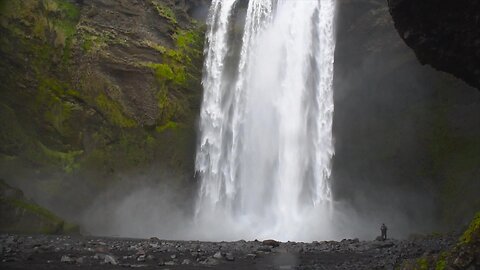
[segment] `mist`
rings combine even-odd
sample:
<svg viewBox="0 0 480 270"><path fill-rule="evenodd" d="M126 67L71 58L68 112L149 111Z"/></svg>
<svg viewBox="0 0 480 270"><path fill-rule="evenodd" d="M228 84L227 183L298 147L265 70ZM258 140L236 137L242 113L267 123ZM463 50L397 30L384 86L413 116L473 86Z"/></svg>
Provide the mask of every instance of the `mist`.
<svg viewBox="0 0 480 270"><path fill-rule="evenodd" d="M264 234L258 226L252 226L248 220L241 221L219 211L213 211L200 217L196 217L192 207L195 202L195 197L188 197L183 191L164 184L160 184L130 176L129 181L113 188L100 195L81 216L79 223L87 235L140 238L156 237L168 240L234 241L241 240L268 239L269 234ZM358 209L345 202L338 201L329 206L329 211L318 211L307 210L309 218L304 220L299 225L299 233L292 237L278 237L277 240L286 241L292 240L310 242L316 240L339 240L347 238L358 238L362 240L371 240L378 236L379 224L386 223L391 231L390 237L401 239L407 238L414 233L425 233L431 231L432 226L423 221L424 207L420 207L415 213L408 213L404 211L399 211L398 202L389 205L377 206L372 205L372 201L367 198L362 200L356 199L364 209ZM412 205L424 202L425 198L415 198L411 196L412 192L404 192L402 201L403 205ZM336 228L331 228L334 223ZM426 208L435 206L431 205Z"/></svg>
<svg viewBox="0 0 480 270"><path fill-rule="evenodd" d="M172 181L163 179L163 184L156 183L151 179L155 177L140 177L131 175L125 178L119 184L114 186L98 196L84 213L80 221L84 229L86 234L109 236L119 236L139 238L144 237L161 236L165 239L183 239L179 233L183 231L182 229L186 224L189 208L189 202L187 202L185 192L165 183Z"/></svg>

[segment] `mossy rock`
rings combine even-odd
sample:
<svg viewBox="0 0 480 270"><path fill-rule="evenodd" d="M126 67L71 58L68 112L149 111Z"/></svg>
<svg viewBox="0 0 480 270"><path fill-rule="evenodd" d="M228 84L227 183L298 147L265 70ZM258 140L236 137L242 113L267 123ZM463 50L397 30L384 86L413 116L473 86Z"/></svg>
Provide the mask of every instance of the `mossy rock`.
<svg viewBox="0 0 480 270"><path fill-rule="evenodd" d="M473 220L470 224L468 228L463 234L460 239L460 244L467 245L475 242L479 242L480 240L480 212L478 212Z"/></svg>
<svg viewBox="0 0 480 270"><path fill-rule="evenodd" d="M119 181L124 173L137 172L153 167L180 175L171 181L187 181L192 174L195 148L195 124L201 100L201 81L203 42L205 27L193 20L171 0L150 0L144 6L127 2L120 8L115 5L106 12L102 12L106 7L98 1L85 2L64 0L27 0L23 1L0 1L0 55L3 59L0 64L1 79L0 92L0 124L4 127L0 133L0 177L28 186L37 202L47 195L51 204L49 208L61 214L82 210L97 196ZM50 221L50 227L40 231L52 233L62 227L65 232L70 226L38 213L37 208L10 200L3 200L1 204L11 210L8 215L24 220L29 217L32 223L39 223L38 219ZM150 27L137 29L136 25L148 23ZM84 188L81 194L75 186ZM15 173L22 169L26 174Z"/></svg>
<svg viewBox="0 0 480 270"><path fill-rule="evenodd" d="M48 210L25 198L22 191L11 187L1 180L0 181L0 216L2 217L0 223L0 232L5 233L17 233L40 234L75 234L80 232L79 227L74 224L66 222Z"/></svg>
<svg viewBox="0 0 480 270"><path fill-rule="evenodd" d="M457 269L478 269L474 266L480 264L480 212L478 212L464 233L463 233L458 242L451 250L446 250L437 255L425 256L417 259L404 262L399 269L402 270L428 270L432 269L434 270Z"/></svg>

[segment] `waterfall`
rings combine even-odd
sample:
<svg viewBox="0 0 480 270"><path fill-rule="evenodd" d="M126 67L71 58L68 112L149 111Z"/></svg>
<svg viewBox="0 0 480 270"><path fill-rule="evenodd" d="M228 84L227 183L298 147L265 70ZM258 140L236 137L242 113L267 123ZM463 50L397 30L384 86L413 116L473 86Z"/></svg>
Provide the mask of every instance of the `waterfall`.
<svg viewBox="0 0 480 270"><path fill-rule="evenodd" d="M332 137L333 92L332 88L335 41L334 32L335 0L249 0L244 21L236 18L235 13L238 4L236 0L212 0L208 23L205 66L203 79L204 93L200 123L200 136L196 160L196 171L200 181L196 213L198 224L212 222L227 229L222 236L222 229L205 234L206 238L232 239L269 237L286 240L312 239L316 237L328 237L331 229L329 222L331 195L330 185L331 159L334 153ZM241 39L233 37L240 23L243 32Z"/></svg>

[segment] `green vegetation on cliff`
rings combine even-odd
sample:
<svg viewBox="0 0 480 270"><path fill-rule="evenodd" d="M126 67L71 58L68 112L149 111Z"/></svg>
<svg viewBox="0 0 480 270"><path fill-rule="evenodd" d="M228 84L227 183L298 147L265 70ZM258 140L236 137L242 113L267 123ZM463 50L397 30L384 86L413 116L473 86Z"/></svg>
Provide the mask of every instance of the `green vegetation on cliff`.
<svg viewBox="0 0 480 270"><path fill-rule="evenodd" d="M75 33L75 26L79 19L79 9L71 2L56 0L46 0L44 1L10 1L3 3L1 11L1 53L5 60L1 63L0 68L4 83L0 88L1 104L5 110L9 110L7 116L2 118L1 122L12 128L13 134L2 137L2 143L10 141L16 137L19 144L16 151L9 151L9 155L21 157L28 161L43 165L56 167L65 172L72 172L76 157L83 152L79 149L59 147L58 143L51 143L51 136L58 136L67 141L77 136L71 116L79 108L71 99L76 93L69 85L65 79L68 75L68 65L71 52L72 40Z"/></svg>
<svg viewBox="0 0 480 270"><path fill-rule="evenodd" d="M157 99L161 117L160 125L164 125L169 122L178 120L181 115L189 114L186 109L188 102L189 96L185 94L188 88L197 87L201 74L200 70L203 44L203 37L204 27L196 25L194 28L187 30L177 29L172 37L175 43L175 49L170 49L158 44L147 41L143 43L157 51L162 55L163 63L145 62L140 64L149 68L151 68L154 72L157 84Z"/></svg>
<svg viewBox="0 0 480 270"><path fill-rule="evenodd" d="M480 262L480 212L478 212L473 219L465 232L463 233L458 242L451 250L444 251L437 255L424 256L418 259L404 262L400 269L403 270L428 270L432 269L435 270L458 269L476 269L474 265L475 264Z"/></svg>
<svg viewBox="0 0 480 270"><path fill-rule="evenodd" d="M471 223L470 224L468 228L463 234L460 239L460 244L462 245L466 245L470 244L475 241L480 241L480 212L478 212Z"/></svg>
<svg viewBox="0 0 480 270"><path fill-rule="evenodd" d="M173 10L165 4L160 2L161 1L153 0L151 2L154 6L156 10L160 16L166 19L171 23L175 25L178 23L176 17L176 16Z"/></svg>
<svg viewBox="0 0 480 270"><path fill-rule="evenodd" d="M120 127L128 128L130 127L134 127L138 124L134 120L130 119L126 116L122 110L121 106L114 101L109 99L105 94L101 93L95 98L95 102L99 108L108 118L112 123Z"/></svg>
<svg viewBox="0 0 480 270"><path fill-rule="evenodd" d="M0 125L5 128L0 129L0 169L0 175L13 181L30 182L39 194L48 194L52 201L69 201L71 196L76 196L75 187L88 187L80 201L86 202L118 179L120 173L154 166L159 169L167 168L180 175L189 175L193 164L195 137L195 122L201 95L201 71L204 28L190 19L183 9L178 8L172 0L152 0L141 6L128 2L120 8L114 0L79 2L64 0L27 0L23 1L0 1L0 75L2 82L0 86ZM10 172L16 170L23 170L32 179L21 179ZM105 4L114 7L105 13Z"/></svg>

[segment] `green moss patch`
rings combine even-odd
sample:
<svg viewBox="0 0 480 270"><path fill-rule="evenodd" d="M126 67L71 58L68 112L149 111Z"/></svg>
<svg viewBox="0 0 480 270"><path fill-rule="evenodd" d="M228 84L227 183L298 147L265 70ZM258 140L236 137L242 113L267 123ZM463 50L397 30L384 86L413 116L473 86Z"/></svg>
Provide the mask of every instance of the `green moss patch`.
<svg viewBox="0 0 480 270"><path fill-rule="evenodd" d="M468 228L461 237L460 240L460 244L469 244L473 241L475 240L480 241L480 212L478 212L471 223L470 224Z"/></svg>
<svg viewBox="0 0 480 270"><path fill-rule="evenodd" d="M171 23L175 25L178 24L175 13L173 10L173 9L161 2L156 0L152 0L151 2L154 7L159 15L167 20Z"/></svg>
<svg viewBox="0 0 480 270"><path fill-rule="evenodd" d="M104 94L100 93L95 99L96 104L102 113L113 123L120 127L129 128L134 127L137 125L135 121L124 114L122 108L123 107L116 102L112 100Z"/></svg>
<svg viewBox="0 0 480 270"><path fill-rule="evenodd" d="M446 258L448 254L445 252L442 252L438 258L437 262L435 266L435 270L444 270L446 267Z"/></svg>
<svg viewBox="0 0 480 270"><path fill-rule="evenodd" d="M164 63L157 63L147 62L141 64L146 67L150 68L155 71L155 76L158 83L163 87L168 87L167 83L168 84L172 84L176 87L184 87L186 83L187 77L186 72L184 67L180 65L171 65Z"/></svg>
<svg viewBox="0 0 480 270"><path fill-rule="evenodd" d="M156 127L156 131L160 133L161 133L167 130L174 130L178 128L178 123L171 121L169 121L164 125Z"/></svg>
<svg viewBox="0 0 480 270"><path fill-rule="evenodd" d="M1 15L1 22L2 26L11 30L17 34L27 38L32 34L37 38L43 41L48 41L52 35L54 45L65 47L67 40L75 34L76 30L76 25L80 16L80 12L77 6L71 2L60 0L44 0L40 1L32 0L26 0L22 1L3 1L0 11Z"/></svg>
<svg viewBox="0 0 480 270"><path fill-rule="evenodd" d="M77 38L80 45L81 43L81 47L85 53L93 53L101 51L105 49L110 45L117 45L128 46L128 42L124 36L120 35L113 30L106 29L98 30L85 25L78 25L77 28Z"/></svg>
<svg viewBox="0 0 480 270"><path fill-rule="evenodd" d="M201 93L188 93L188 90L193 88L200 89L201 73L201 68L203 44L203 39L204 29L197 25L190 29L185 29L177 28L172 37L175 45L173 49L164 46L147 40L143 40L142 44L158 51L162 56L163 61L161 63L147 62L140 63L140 65L151 69L155 76L157 84L157 94L156 94L160 119L158 125L157 129L162 131L164 126L171 122L177 122L186 115L190 114L190 99L189 95L198 95Z"/></svg>
<svg viewBox="0 0 480 270"><path fill-rule="evenodd" d="M400 268L402 270L424 270L433 269L437 270L452 269L466 269L472 261L468 258L474 258L480 249L480 212L478 212L465 232L463 233L458 242L451 250L447 250L437 255L424 256L415 260L405 261Z"/></svg>
<svg viewBox="0 0 480 270"><path fill-rule="evenodd" d="M41 151L42 149L43 156L47 158L49 164L57 164L55 165L62 167L65 172L69 173L78 168L76 161L79 156L83 154L83 150L63 152L57 151L52 150L46 147L42 144L39 144Z"/></svg>

